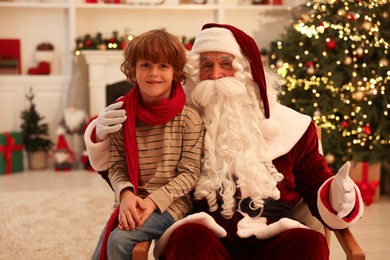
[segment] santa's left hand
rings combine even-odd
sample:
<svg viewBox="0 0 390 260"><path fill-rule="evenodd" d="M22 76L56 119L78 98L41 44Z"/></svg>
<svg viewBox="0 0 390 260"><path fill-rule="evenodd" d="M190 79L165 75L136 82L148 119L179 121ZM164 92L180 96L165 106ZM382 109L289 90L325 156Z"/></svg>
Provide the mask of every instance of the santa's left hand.
<svg viewBox="0 0 390 260"><path fill-rule="evenodd" d="M329 197L332 208L338 213L337 215L340 219L348 215L354 208L356 199L355 195L355 191L354 187L355 187L353 180L349 176L350 166L350 162L346 162L339 170L332 182L330 188L330 192Z"/></svg>

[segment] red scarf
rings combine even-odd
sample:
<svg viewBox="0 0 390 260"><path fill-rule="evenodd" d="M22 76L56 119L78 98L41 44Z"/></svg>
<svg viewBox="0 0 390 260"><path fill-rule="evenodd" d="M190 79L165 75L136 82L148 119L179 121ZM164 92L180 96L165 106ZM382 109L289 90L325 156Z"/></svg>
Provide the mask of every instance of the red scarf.
<svg viewBox="0 0 390 260"><path fill-rule="evenodd" d="M155 105L147 104L141 102L139 86L137 85L122 98L116 101L124 101L124 108L126 109L127 119L123 126L123 133L126 155L127 167L130 181L134 187L134 194L138 195L138 179L139 175L138 170L138 151L135 132L136 120L138 120L149 125L162 125L173 119L176 115L180 113L185 105L186 99L182 86L180 83L172 87L171 95L171 99L163 99ZM99 260L107 260L107 244L109 235L118 225L119 205L113 213L107 223L107 225L103 240Z"/></svg>

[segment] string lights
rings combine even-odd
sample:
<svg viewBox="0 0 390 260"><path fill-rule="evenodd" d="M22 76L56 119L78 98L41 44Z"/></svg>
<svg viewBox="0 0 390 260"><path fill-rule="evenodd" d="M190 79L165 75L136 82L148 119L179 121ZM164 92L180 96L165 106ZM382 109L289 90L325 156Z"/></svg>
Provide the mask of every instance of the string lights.
<svg viewBox="0 0 390 260"><path fill-rule="evenodd" d="M271 59L273 66L285 80L285 84L281 98L281 102L299 111L312 116L316 124L322 127L324 148L329 154L328 158L333 158L334 162L327 162L340 165L344 161L352 159L372 162L384 160L390 160L390 120L389 116L390 104L390 93L389 46L390 25L389 15L390 5L388 0L318 0L308 2L304 7L305 11L286 32L280 41L276 42Z"/></svg>

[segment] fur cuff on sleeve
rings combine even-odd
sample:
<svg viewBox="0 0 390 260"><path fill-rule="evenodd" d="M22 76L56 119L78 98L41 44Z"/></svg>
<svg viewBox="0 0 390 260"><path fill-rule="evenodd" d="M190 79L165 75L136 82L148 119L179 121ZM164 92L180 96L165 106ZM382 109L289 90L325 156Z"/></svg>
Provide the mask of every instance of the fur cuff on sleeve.
<svg viewBox="0 0 390 260"><path fill-rule="evenodd" d="M364 211L363 202L360 192L359 188L355 185L356 204L354 208L349 215L341 219L337 217L337 212L331 207L329 197L330 185L334 178L335 177L331 177L321 186L318 192L318 196L317 203L320 215L323 221L332 229L341 229L349 227L358 221L362 216Z"/></svg>
<svg viewBox="0 0 390 260"><path fill-rule="evenodd" d="M110 141L110 137L100 142L94 142L94 131L96 127L96 118L88 125L85 131L84 135L84 139L88 154L89 159L91 164L95 171L104 171L108 169L109 165L109 157L110 153L109 151Z"/></svg>

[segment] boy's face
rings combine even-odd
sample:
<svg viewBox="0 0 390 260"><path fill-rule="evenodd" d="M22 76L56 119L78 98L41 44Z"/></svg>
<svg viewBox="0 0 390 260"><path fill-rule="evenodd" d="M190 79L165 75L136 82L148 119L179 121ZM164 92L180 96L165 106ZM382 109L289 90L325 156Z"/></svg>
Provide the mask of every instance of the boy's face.
<svg viewBox="0 0 390 260"><path fill-rule="evenodd" d="M170 97L172 85L173 77L174 73L173 68L170 64L164 63L153 63L149 61L141 59L137 61L136 68L136 76L137 82L139 86L142 100L146 103L151 104L155 104L162 99Z"/></svg>

